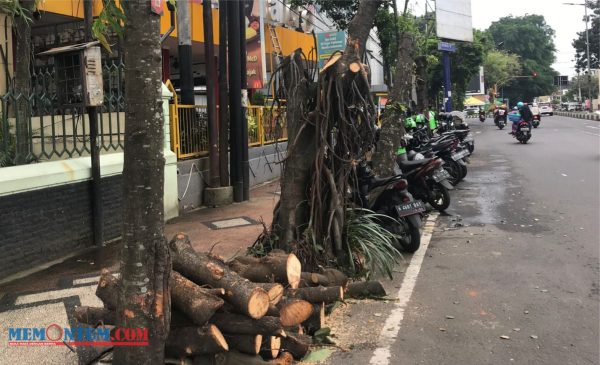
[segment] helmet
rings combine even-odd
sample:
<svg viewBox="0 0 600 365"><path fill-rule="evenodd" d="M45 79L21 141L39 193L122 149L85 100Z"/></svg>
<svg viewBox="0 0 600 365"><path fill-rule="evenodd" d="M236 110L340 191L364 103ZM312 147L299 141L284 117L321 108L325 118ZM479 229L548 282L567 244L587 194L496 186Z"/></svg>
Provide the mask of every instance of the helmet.
<svg viewBox="0 0 600 365"><path fill-rule="evenodd" d="M519 102L518 101L517 106L519 109L524 107L524 103L523 102Z"/></svg>

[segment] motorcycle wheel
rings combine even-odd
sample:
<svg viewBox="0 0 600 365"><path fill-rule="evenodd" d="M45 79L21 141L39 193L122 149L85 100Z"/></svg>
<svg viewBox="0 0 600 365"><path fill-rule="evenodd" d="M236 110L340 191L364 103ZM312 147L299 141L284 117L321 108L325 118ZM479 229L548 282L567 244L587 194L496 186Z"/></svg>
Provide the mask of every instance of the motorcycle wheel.
<svg viewBox="0 0 600 365"><path fill-rule="evenodd" d="M472 154L473 153L475 148L474 143L473 141L472 143L468 145L469 152Z"/></svg>
<svg viewBox="0 0 600 365"><path fill-rule="evenodd" d="M450 178L448 180L453 186L457 185L462 179L462 173L461 168L459 163L455 161L450 158L446 158L448 159L444 159L444 163L443 168L450 174Z"/></svg>
<svg viewBox="0 0 600 365"><path fill-rule="evenodd" d="M430 186L431 190L431 196L428 201L428 202L432 207L440 212L444 212L448 208L450 204L450 196L449 192L446 187L436 182Z"/></svg>
<svg viewBox="0 0 600 365"><path fill-rule="evenodd" d="M538 125L533 125L534 128L538 128Z"/></svg>
<svg viewBox="0 0 600 365"><path fill-rule="evenodd" d="M501 130L504 128L504 124L502 123L498 123L497 125L500 131Z"/></svg>
<svg viewBox="0 0 600 365"><path fill-rule="evenodd" d="M400 222L398 224L394 224L394 228L389 231L396 235L397 239L396 239L399 245L399 249L405 252L412 253L416 252L420 246L421 235L420 228L420 224L421 220L418 215L412 219L405 217L399 219ZM414 223L412 222L414 219Z"/></svg>
<svg viewBox="0 0 600 365"><path fill-rule="evenodd" d="M467 175L467 166L459 163L460 164L458 164L460 168L461 176L460 181L462 181Z"/></svg>

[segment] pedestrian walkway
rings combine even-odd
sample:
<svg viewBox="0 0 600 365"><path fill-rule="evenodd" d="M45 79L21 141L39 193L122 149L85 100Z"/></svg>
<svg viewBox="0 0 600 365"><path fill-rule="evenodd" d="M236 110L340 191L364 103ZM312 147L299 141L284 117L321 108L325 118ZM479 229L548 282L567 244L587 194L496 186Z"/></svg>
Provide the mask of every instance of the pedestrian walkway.
<svg viewBox="0 0 600 365"><path fill-rule="evenodd" d="M53 323L63 327L76 327L77 323L71 315L74 308L79 305L103 306L95 294L99 273L102 268L118 270L119 243L113 243L67 260L42 271L0 286L0 363L33 363L48 364L53 363L70 364L85 363L94 358L101 349L83 347L71 348L64 346L8 347L8 329L22 327L46 328ZM188 234L196 251L209 251L227 258L243 251L254 242L263 229L262 220L268 226L271 222L273 209L279 198L279 182L274 182L252 189L250 201L217 208L207 208L199 209L169 222L165 227L165 235L169 240L175 233L182 232Z"/></svg>

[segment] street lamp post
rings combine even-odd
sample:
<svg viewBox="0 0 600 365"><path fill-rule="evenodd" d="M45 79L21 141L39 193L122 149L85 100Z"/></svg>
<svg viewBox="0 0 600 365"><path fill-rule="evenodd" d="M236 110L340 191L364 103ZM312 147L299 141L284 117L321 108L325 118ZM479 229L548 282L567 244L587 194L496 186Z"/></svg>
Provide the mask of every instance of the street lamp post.
<svg viewBox="0 0 600 365"><path fill-rule="evenodd" d="M593 107L591 89L591 74L590 55L589 34L588 21L587 2L582 3L584 4L578 3L562 3L566 5L583 6L585 13L584 12L586 31L585 29L586 39L586 47L587 69L587 85L588 97L590 101L590 111L593 111Z"/></svg>

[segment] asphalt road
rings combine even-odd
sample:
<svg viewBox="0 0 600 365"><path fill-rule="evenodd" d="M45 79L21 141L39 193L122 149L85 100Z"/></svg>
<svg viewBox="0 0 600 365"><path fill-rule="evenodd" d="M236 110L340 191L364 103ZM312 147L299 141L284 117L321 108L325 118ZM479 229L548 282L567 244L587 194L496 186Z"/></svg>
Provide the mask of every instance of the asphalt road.
<svg viewBox="0 0 600 365"><path fill-rule="evenodd" d="M392 346L391 364L599 364L599 358L599 229L600 123L556 116L542 118L541 128L533 130L533 137L527 145L519 145L505 130L499 131L488 118L483 124L476 120L469 122L476 137L476 148L467 178L453 194L450 215L440 218L403 320L397 340Z"/></svg>

